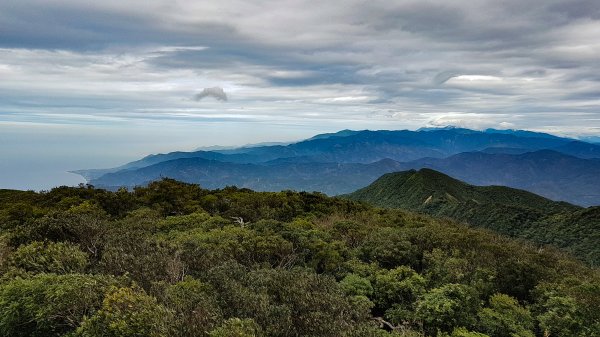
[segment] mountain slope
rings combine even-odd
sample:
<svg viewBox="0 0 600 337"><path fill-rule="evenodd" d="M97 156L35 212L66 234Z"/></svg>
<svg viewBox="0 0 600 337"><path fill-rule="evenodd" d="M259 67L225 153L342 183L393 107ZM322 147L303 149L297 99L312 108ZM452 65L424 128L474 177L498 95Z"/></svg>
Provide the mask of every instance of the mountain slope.
<svg viewBox="0 0 600 337"><path fill-rule="evenodd" d="M370 185L345 196L353 200L368 202L381 207L406 209L436 216L448 217L480 227L484 227L507 235L531 240L540 244L551 244L565 249L594 265L600 264L600 207L585 209L566 203L553 201L526 191L499 186L475 186L465 183L433 170L423 169L386 174Z"/></svg>

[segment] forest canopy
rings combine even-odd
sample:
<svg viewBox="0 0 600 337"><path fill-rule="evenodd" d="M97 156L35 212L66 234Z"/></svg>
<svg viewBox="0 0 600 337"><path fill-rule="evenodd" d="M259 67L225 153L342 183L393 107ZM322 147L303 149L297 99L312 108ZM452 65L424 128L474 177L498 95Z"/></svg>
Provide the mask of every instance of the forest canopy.
<svg viewBox="0 0 600 337"><path fill-rule="evenodd" d="M463 336L600 336L600 275L597 269L590 268L558 249L518 241L484 230L401 210L385 210L317 193L295 192L258 192L232 187L209 191L195 185L164 179L130 191L123 189L113 192L86 186L56 188L46 192L0 191L0 336L108 336L304 337Z"/></svg>

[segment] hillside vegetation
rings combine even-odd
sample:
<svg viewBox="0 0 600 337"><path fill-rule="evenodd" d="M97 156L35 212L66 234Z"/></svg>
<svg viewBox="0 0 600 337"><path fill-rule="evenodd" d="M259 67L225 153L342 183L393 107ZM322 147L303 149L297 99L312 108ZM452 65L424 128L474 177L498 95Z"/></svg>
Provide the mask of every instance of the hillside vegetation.
<svg viewBox="0 0 600 337"><path fill-rule="evenodd" d="M349 199L368 202L381 207L406 209L432 215L452 218L475 226L488 228L507 235L530 240L539 244L550 244L563 248L591 264L596 266L600 265L600 207L593 207L586 209L562 202L556 202L526 191L499 186L473 186L431 169L422 169L386 174L370 185L348 195Z"/></svg>
<svg viewBox="0 0 600 337"><path fill-rule="evenodd" d="M131 191L110 192L90 187L56 188L46 193L0 191L0 336L126 337L130 336L285 337L484 336L598 336L600 332L600 273L552 248L542 249L480 229L399 210L384 210L347 200L326 197L322 194L289 192L263 193L231 187L219 190L204 190L197 186L165 179ZM538 198L533 207L545 208L546 200ZM586 211L578 208L572 214L584 217Z"/></svg>

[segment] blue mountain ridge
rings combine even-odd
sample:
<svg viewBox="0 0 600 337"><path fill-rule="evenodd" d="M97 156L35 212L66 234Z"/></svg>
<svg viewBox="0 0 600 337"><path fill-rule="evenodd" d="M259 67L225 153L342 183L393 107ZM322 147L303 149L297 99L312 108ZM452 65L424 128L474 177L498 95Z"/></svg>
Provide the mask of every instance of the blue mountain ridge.
<svg viewBox="0 0 600 337"><path fill-rule="evenodd" d="M162 176L200 184L205 187L216 188L231 185L269 191L288 189L318 191L333 195L347 193L371 183L382 174L400 170L429 167L476 185L496 184L525 189L549 198L584 205L600 204L600 184L593 179L600 173L600 146L593 144L547 134L521 130L489 130L480 131L458 128L441 128L443 129L358 131L346 130L335 133L319 135L306 140L286 145L261 146L219 151L174 152L149 156L113 169L74 171L84 176L92 185L108 187L143 185Z"/></svg>

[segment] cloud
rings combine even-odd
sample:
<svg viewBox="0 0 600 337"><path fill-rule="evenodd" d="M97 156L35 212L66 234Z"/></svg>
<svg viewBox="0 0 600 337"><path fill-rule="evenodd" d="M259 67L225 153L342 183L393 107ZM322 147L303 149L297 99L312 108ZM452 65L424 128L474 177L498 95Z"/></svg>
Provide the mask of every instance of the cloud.
<svg viewBox="0 0 600 337"><path fill-rule="evenodd" d="M600 134L600 41L600 0L454 0L400 0L335 0L316 3L308 0L244 1L105 0L100 2L73 0L1 0L0 5L0 139L0 154L8 159L0 163L20 163L0 181L0 187L31 180L22 176L27 167L48 167L48 154L66 170L88 166L111 167L150 153L189 149L220 143L230 145L307 138L317 133L348 129L415 129L428 125L455 125L474 128L522 128L559 134L596 136ZM233 93L236 99L226 104L211 103Z"/></svg>
<svg viewBox="0 0 600 337"><path fill-rule="evenodd" d="M597 91L600 84L599 44L597 37L600 31L600 2L592 0L470 1L372 1L348 0L320 3L317 10L306 0L284 0L265 6L261 3L236 0L208 3L188 2L175 4L166 0L108 0L95 4L72 0L8 0L0 2L0 110L18 113L53 114L69 111L98 115L132 113L128 118L136 118L134 112L151 110L166 116L171 111L190 110L202 116L238 113L232 109L244 108L243 114L257 114L285 125L320 125L322 118L342 124L380 123L377 127L418 127L432 119L459 111L464 113L457 122L478 124L499 114L518 128L588 129L600 126ZM220 106L193 103L206 97L225 101L227 94L212 87L216 83L235 94L235 103ZM392 125L385 111L403 111L405 116ZM207 88L189 100L190 93L198 88ZM316 114L319 118L308 119L306 114Z"/></svg>
<svg viewBox="0 0 600 337"><path fill-rule="evenodd" d="M428 126L437 127L456 126L466 128L475 129L496 128L503 129L514 128L515 124L506 120L511 120L511 116L505 115L492 115L492 116L484 114L468 113L451 113L433 118L428 122Z"/></svg>
<svg viewBox="0 0 600 337"><path fill-rule="evenodd" d="M212 87L210 88L205 88L199 93L194 96L194 101L199 101L207 97L212 97L218 100L219 101L227 101L228 99L227 95L222 87Z"/></svg>

